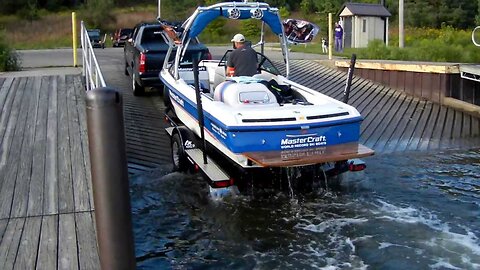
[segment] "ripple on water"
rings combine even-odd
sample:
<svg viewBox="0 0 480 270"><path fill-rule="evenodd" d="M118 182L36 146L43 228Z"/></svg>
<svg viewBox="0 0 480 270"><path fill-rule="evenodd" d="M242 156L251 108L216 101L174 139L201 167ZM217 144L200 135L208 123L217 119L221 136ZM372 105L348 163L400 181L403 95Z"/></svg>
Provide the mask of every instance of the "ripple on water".
<svg viewBox="0 0 480 270"><path fill-rule="evenodd" d="M274 191L260 191L219 202L209 200L207 185L197 177L165 171L132 179L131 185L137 259L139 269L193 269L197 268L270 269L374 269L382 268L419 269L431 268L436 269L480 269L480 232L478 186L480 177L479 152L467 153L452 153L393 155L376 156L367 160L368 168L364 173L347 175L340 184L329 188L328 192L323 191L312 194L296 194L293 199L287 194Z"/></svg>

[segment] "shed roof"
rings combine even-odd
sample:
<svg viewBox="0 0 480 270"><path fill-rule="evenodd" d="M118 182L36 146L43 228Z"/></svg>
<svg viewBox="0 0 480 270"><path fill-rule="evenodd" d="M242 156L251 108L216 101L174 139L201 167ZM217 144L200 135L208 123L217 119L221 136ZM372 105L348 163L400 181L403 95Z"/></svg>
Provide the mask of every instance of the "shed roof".
<svg viewBox="0 0 480 270"><path fill-rule="evenodd" d="M362 16L390 17L392 15L391 14L384 6L379 4L361 3L356 3L348 2L344 4L340 10L339 14L340 17L344 17L357 15Z"/></svg>

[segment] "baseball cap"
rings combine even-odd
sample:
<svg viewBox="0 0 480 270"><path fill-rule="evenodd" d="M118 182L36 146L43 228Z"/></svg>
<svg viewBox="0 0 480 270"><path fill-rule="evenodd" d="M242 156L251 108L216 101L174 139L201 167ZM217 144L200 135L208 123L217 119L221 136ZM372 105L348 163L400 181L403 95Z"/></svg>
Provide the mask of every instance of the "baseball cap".
<svg viewBox="0 0 480 270"><path fill-rule="evenodd" d="M245 37L241 34L236 34L231 41L232 42L245 42Z"/></svg>

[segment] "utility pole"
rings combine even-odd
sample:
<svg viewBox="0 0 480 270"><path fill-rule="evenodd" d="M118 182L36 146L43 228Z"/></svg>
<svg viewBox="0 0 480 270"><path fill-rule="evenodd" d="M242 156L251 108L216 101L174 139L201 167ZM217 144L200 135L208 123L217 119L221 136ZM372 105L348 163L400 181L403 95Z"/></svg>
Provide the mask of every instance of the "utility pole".
<svg viewBox="0 0 480 270"><path fill-rule="evenodd" d="M404 0L399 0L399 47L402 48L404 47Z"/></svg>

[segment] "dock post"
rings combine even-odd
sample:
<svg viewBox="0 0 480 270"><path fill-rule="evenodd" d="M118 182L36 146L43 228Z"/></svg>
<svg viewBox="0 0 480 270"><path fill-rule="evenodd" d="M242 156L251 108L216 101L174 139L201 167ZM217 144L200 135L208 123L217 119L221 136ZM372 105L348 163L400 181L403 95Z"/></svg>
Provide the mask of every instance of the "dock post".
<svg viewBox="0 0 480 270"><path fill-rule="evenodd" d="M351 85L355 68L356 58L356 54L352 54L350 65L349 69L348 70L346 83L344 92L343 101L343 102L347 104L349 100L349 97L351 89Z"/></svg>
<svg viewBox="0 0 480 270"><path fill-rule="evenodd" d="M106 87L102 87L86 92L86 99L87 124L90 155L94 201L98 244L101 269L136 269L132 224L125 142L122 97L116 90Z"/></svg>

